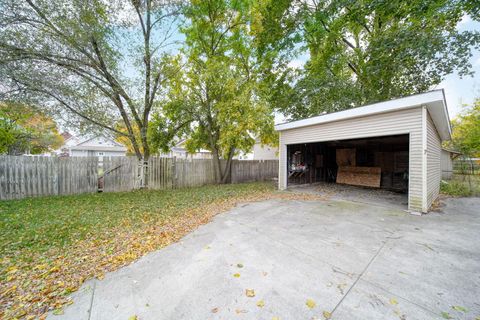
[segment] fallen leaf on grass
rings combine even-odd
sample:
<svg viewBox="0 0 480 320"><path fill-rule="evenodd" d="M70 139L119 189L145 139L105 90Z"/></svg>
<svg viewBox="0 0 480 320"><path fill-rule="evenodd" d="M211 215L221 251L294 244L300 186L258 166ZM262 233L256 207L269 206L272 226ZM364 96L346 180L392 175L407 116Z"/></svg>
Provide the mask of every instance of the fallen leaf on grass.
<svg viewBox="0 0 480 320"><path fill-rule="evenodd" d="M306 304L306 305L309 309L313 309L316 305L315 301L311 299L307 299Z"/></svg>
<svg viewBox="0 0 480 320"><path fill-rule="evenodd" d="M246 289L246 296L249 297L254 297L255 295L254 289Z"/></svg>
<svg viewBox="0 0 480 320"><path fill-rule="evenodd" d="M53 314L56 315L63 315L64 313L63 309L57 309L53 311Z"/></svg>
<svg viewBox="0 0 480 320"><path fill-rule="evenodd" d="M453 309L457 311L467 313L468 311L469 310L464 307L460 306L452 306L452 310Z"/></svg>
<svg viewBox="0 0 480 320"><path fill-rule="evenodd" d="M264 300L259 300L261 301L258 301L256 305L261 308L262 308L266 305L265 304Z"/></svg>

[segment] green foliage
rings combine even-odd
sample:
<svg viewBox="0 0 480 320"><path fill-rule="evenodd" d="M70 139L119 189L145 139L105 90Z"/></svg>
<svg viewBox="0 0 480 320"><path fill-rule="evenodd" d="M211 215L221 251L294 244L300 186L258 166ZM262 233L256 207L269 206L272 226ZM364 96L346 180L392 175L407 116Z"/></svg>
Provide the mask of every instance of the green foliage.
<svg viewBox="0 0 480 320"><path fill-rule="evenodd" d="M162 114L154 116L155 127L151 128L152 136L164 137L166 132L174 132L188 136L187 147L192 152L201 148L211 150L216 161L221 157L229 162L238 151L250 151L254 144L257 135L266 143L274 140L272 109L262 96L261 77L262 63L255 57L254 40L250 33L249 1L208 0L206 1L193 1L184 11L186 22L182 29L186 39L186 45L182 51L182 55L171 61L174 69L178 70L175 75L167 80L168 94L168 102L162 106ZM160 139L152 138L158 147L165 147L165 142ZM224 180L225 176L217 165L217 179Z"/></svg>
<svg viewBox="0 0 480 320"><path fill-rule="evenodd" d="M440 189L441 193L453 196L461 197L476 196L480 196L480 175L476 174L454 174L451 180L446 181L442 181Z"/></svg>
<svg viewBox="0 0 480 320"><path fill-rule="evenodd" d="M471 191L466 183L459 181L452 180L450 181L442 181L440 191L441 193L446 194L452 196L461 196L466 197L471 195Z"/></svg>
<svg viewBox="0 0 480 320"><path fill-rule="evenodd" d="M18 103L8 102L0 105L0 154L8 153L12 155L21 154L27 152L34 154L38 154L53 150L61 146L63 139L59 133L56 124L53 120L36 109L30 106Z"/></svg>
<svg viewBox="0 0 480 320"><path fill-rule="evenodd" d="M278 94L286 93L279 106L282 111L294 119L319 114L324 111L330 112L425 91L440 83L446 75L456 71L462 76L471 74L470 56L472 48L478 48L480 44L479 32L459 31L455 28L465 14L470 13L475 18L474 11L467 2L450 0L379 1L368 0L364 1L333 1L329 2L293 1L288 5L283 1L266 1L265 8L276 8L270 13L265 13L261 25L257 27L263 48L283 48L290 51L294 45L301 46L310 57L303 69L292 72L280 82ZM284 86L291 86L292 90L285 90Z"/></svg>
<svg viewBox="0 0 480 320"><path fill-rule="evenodd" d="M452 122L453 131L452 136L452 141L448 143L449 146L463 153L464 155L472 157L480 157L480 99L476 99L473 105L464 109L462 113L455 118Z"/></svg>

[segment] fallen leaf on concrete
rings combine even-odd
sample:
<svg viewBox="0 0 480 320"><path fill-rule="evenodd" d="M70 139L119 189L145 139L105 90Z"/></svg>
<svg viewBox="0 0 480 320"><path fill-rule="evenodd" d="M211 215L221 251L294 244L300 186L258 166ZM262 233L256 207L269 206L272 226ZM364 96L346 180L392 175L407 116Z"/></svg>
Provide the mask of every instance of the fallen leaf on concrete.
<svg viewBox="0 0 480 320"><path fill-rule="evenodd" d="M263 300L259 300L261 301L258 301L256 305L261 308L263 308L265 306L265 302Z"/></svg>
<svg viewBox="0 0 480 320"><path fill-rule="evenodd" d="M345 283L340 283L342 284L338 284L337 287L341 294L344 295L344 288L348 285Z"/></svg>
<svg viewBox="0 0 480 320"><path fill-rule="evenodd" d="M238 278L240 277L240 274L238 273L236 273L232 276Z"/></svg>
<svg viewBox="0 0 480 320"><path fill-rule="evenodd" d="M452 310L453 309L460 312L464 312L464 313L468 312L468 309L464 308L466 307L458 306L452 306Z"/></svg>
<svg viewBox="0 0 480 320"><path fill-rule="evenodd" d="M243 264L242 263L238 263L237 266L239 268L243 268Z"/></svg>
<svg viewBox="0 0 480 320"><path fill-rule="evenodd" d="M323 311L323 317L326 319L331 319L331 313L327 311Z"/></svg>
<svg viewBox="0 0 480 320"><path fill-rule="evenodd" d="M217 307L215 308L214 308L210 311L213 313L217 313L219 309Z"/></svg>
<svg viewBox="0 0 480 320"><path fill-rule="evenodd" d="M311 299L307 299L306 304L309 309L313 309L316 305L315 301Z"/></svg>
<svg viewBox="0 0 480 320"><path fill-rule="evenodd" d="M254 297L255 295L255 293L253 289L246 289L246 296L249 297Z"/></svg>
<svg viewBox="0 0 480 320"><path fill-rule="evenodd" d="M398 302L396 298L391 298L389 302L390 302L391 305L398 305Z"/></svg>
<svg viewBox="0 0 480 320"><path fill-rule="evenodd" d="M266 272L262 272L263 277L264 276L267 276L269 274Z"/></svg>
<svg viewBox="0 0 480 320"><path fill-rule="evenodd" d="M56 315L63 315L64 313L63 309L57 309L53 311L53 314Z"/></svg>
<svg viewBox="0 0 480 320"><path fill-rule="evenodd" d="M134 315L128 318L130 319L127 320L138 320L138 317L135 315Z"/></svg>
<svg viewBox="0 0 480 320"><path fill-rule="evenodd" d="M441 316L445 319L453 319L448 312L441 312Z"/></svg>
<svg viewBox="0 0 480 320"><path fill-rule="evenodd" d="M234 311L238 314L245 313L247 313L247 311L243 309L237 309Z"/></svg>
<svg viewBox="0 0 480 320"><path fill-rule="evenodd" d="M272 317L272 320L280 320L280 318L278 317L274 317L276 316Z"/></svg>

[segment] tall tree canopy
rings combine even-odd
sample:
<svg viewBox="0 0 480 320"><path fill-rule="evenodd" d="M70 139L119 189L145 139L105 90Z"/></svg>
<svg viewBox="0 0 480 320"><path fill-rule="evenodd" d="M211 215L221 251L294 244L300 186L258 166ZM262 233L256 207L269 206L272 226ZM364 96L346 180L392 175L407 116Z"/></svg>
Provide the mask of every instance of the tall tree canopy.
<svg viewBox="0 0 480 320"><path fill-rule="evenodd" d="M256 136L262 136L264 143L273 134L273 114L271 109L262 98L260 72L262 63L256 59L253 38L250 34L250 0L193 0L184 10L186 22L182 30L186 38L186 45L174 64L184 66L168 82L168 103L161 107L170 123L163 122L161 117L155 117L153 131L158 130L163 133L164 128L171 128L188 136L187 147L192 151L201 148L211 150L214 160L214 165L217 181L224 182L228 181L232 157L239 151L249 151L253 146ZM220 158L227 160L225 166L221 164ZM157 139L158 143L162 144L161 139Z"/></svg>
<svg viewBox="0 0 480 320"><path fill-rule="evenodd" d="M16 98L46 106L71 123L92 126L113 132L128 139L136 155L140 158L148 158L150 154L147 131L150 115L158 100L162 98L162 85L168 75L164 72L165 58L162 48L169 43L170 36L175 32L175 18L180 8L174 1L158 0L105 1L99 0L0 0L0 91L2 99Z"/></svg>
<svg viewBox="0 0 480 320"><path fill-rule="evenodd" d="M471 74L471 50L480 46L479 32L458 31L456 26L467 13L478 20L478 6L472 5L472 1L454 0L410 0L406 1L374 0L357 1L341 0L337 1L271 0L262 2L262 16L257 25L258 40L263 50L291 51L296 48L309 57L304 67L281 79L275 98L279 103L280 110L294 119L318 114L324 111L331 112L364 104L425 91L440 83L448 73L457 72L462 76Z"/></svg>
<svg viewBox="0 0 480 320"><path fill-rule="evenodd" d="M452 134L452 141L448 142L448 146L461 152L466 156L475 157L480 157L480 98L474 102L472 106L467 106L452 122L453 131Z"/></svg>
<svg viewBox="0 0 480 320"><path fill-rule="evenodd" d="M26 153L39 154L50 151L60 147L63 142L63 138L58 132L56 123L48 116L44 114L34 107L17 103L9 102L0 104L0 154L18 155Z"/></svg>

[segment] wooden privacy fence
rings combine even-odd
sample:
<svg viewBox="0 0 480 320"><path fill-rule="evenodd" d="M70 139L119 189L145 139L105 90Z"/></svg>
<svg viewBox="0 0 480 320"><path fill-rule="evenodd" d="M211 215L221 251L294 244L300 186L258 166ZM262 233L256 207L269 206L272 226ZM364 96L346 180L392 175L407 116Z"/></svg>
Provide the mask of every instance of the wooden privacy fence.
<svg viewBox="0 0 480 320"><path fill-rule="evenodd" d="M148 188L157 190L199 186L216 183L212 160L206 159L196 159L192 160L158 157L151 157L144 167L136 157L105 157L101 160L96 157L70 157L66 158L48 157L13 156L0 156L0 200L18 199L35 196L61 195L87 193L100 191L107 192L131 191L137 189L146 184ZM232 160L230 183L236 183L271 180L278 176L278 160ZM225 168L225 161L221 160L221 167ZM146 181L142 182L144 176Z"/></svg>
<svg viewBox="0 0 480 320"><path fill-rule="evenodd" d="M270 180L278 177L278 160L234 160L232 164L231 175L231 182L234 183L261 181Z"/></svg>
<svg viewBox="0 0 480 320"><path fill-rule="evenodd" d="M70 158L42 157L18 156L0 156L0 199L4 200L13 199L19 199L34 196L61 195L95 192L97 191L98 169L98 158L94 157Z"/></svg>

